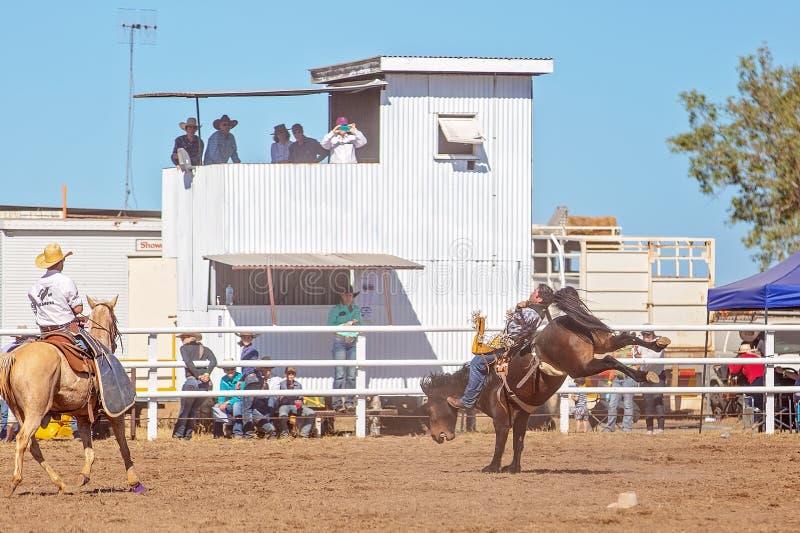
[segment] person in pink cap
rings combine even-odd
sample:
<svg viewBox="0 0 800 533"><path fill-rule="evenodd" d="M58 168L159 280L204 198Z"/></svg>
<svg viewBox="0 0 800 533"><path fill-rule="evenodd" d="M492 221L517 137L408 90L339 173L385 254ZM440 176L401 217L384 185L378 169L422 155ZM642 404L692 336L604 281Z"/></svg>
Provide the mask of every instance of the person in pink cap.
<svg viewBox="0 0 800 533"><path fill-rule="evenodd" d="M330 151L329 163L357 163L355 150L367 144L367 139L357 128L355 123L350 123L346 117L340 117L336 119L336 125L329 133L325 135L320 143L323 148Z"/></svg>

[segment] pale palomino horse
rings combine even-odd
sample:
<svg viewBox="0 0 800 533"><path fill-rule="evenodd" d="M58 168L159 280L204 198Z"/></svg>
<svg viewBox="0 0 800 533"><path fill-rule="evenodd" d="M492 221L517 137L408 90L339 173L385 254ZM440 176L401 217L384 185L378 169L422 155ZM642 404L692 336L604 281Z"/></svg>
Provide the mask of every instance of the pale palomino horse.
<svg viewBox="0 0 800 533"><path fill-rule="evenodd" d="M67 485L44 459L35 435L36 430L49 413L62 413L76 417L85 457L81 481L83 485L89 483L94 456L89 416L89 398L92 388L88 374L73 371L59 349L48 343L38 341L24 344L12 352L0 357L0 393L20 422L21 428L17 436L14 470L9 495L13 493L22 480L23 459L25 450L29 450L34 458L44 469L61 492L67 490ZM89 297L88 301L92 311L88 321L90 334L106 346L114 346L118 332L114 308L118 297L108 302L97 302ZM124 430L124 414L110 420L127 472L127 481L133 492L140 493L146 491L135 472Z"/></svg>

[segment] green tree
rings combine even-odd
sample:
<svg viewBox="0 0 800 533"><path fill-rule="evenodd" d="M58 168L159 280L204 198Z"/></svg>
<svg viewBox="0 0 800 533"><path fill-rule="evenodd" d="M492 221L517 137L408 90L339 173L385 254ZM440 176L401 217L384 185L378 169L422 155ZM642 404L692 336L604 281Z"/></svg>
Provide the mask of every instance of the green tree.
<svg viewBox="0 0 800 533"><path fill-rule="evenodd" d="M763 269L777 260L782 260L799 249L800 239L800 69L795 65L788 68L773 65L773 58L768 47L762 46L756 54L739 58L739 97L729 96L723 104L713 103L703 94L695 90L680 93L680 100L688 113L690 131L667 139L671 152L688 154L690 159L689 175L698 181L701 192L710 195L717 195L728 189L732 194L729 210L729 223L745 223L750 227L743 241L747 247L756 251L753 257Z"/></svg>

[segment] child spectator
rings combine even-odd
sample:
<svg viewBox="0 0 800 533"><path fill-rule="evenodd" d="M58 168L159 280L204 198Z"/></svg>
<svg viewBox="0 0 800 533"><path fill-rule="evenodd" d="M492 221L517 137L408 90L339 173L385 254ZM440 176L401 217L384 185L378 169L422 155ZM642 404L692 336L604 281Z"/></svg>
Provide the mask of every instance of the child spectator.
<svg viewBox="0 0 800 533"><path fill-rule="evenodd" d="M267 439L276 437L276 428L273 422L275 415L274 413L277 397L256 397L253 403L253 419L255 428L263 432ZM278 389L280 382L279 380L277 384L272 376L272 367L262 367L260 370L263 378L262 386L262 390ZM266 356L261 356L261 360L269 360L272 358Z"/></svg>
<svg viewBox="0 0 800 533"><path fill-rule="evenodd" d="M228 439L231 435L231 431L234 437L243 437L242 410L242 397L231 397L219 396L218 401L212 408L214 419L214 439L224 435ZM221 378L219 389L221 391L237 390L241 388L242 374L237 371L235 367L227 367L224 369L225 375Z"/></svg>
<svg viewBox="0 0 800 533"><path fill-rule="evenodd" d="M576 395L572 395L575 401L574 416L576 423L576 433L587 433L589 426L589 413L587 403L587 394L584 392L580 392ZM586 378L581 377L575 378L574 382L576 387L584 387L586 382Z"/></svg>
<svg viewBox="0 0 800 533"><path fill-rule="evenodd" d="M295 415L296 419L295 423L300 432L301 438L308 438L313 427L314 417L314 411L308 408L303 405L303 396L280 396L278 399L278 421L280 429L280 438L288 437L288 416ZM302 388L301 383L295 380L297 372L294 367L287 367L285 372L286 378L280 384L280 390L298 390Z"/></svg>

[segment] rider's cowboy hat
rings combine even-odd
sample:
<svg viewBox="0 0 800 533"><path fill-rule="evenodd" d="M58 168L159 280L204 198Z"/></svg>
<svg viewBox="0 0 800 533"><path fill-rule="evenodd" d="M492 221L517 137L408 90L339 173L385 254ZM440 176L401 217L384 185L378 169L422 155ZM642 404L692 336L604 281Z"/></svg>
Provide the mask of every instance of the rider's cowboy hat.
<svg viewBox="0 0 800 533"><path fill-rule="evenodd" d="M198 342L202 340L202 334L200 333L181 333L176 336L181 339L188 337L193 338Z"/></svg>
<svg viewBox="0 0 800 533"><path fill-rule="evenodd" d="M46 246L43 253L39 254L36 258L35 263L38 268L49 268L62 261L68 256L72 255L72 252L63 253L59 244L55 243L51 243Z"/></svg>
<svg viewBox="0 0 800 533"><path fill-rule="evenodd" d="M220 124L223 122L228 122L230 125L230 129L232 129L238 124L238 120L234 120L230 119L228 115L224 113L219 119L215 119L212 123L213 129L219 130Z"/></svg>
<svg viewBox="0 0 800 533"><path fill-rule="evenodd" d="M200 128L197 122L197 119L193 117L188 117L190 118L187 118L186 122L180 122L178 127L182 130L186 131L186 127L188 126L192 126L196 128Z"/></svg>

